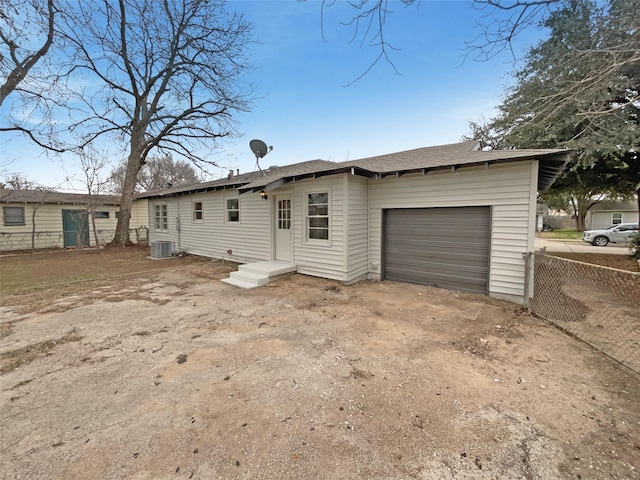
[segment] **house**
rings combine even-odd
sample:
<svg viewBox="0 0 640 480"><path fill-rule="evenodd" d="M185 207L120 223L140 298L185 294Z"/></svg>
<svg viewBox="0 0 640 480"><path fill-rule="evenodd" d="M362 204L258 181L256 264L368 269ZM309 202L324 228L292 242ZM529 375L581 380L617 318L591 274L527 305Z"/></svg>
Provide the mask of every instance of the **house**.
<svg viewBox="0 0 640 480"><path fill-rule="evenodd" d="M638 223L639 219L638 208L637 202L631 201L607 200L594 205L587 213L585 220L585 225L587 230L603 229L612 225L616 225L622 223Z"/></svg>
<svg viewBox="0 0 640 480"><path fill-rule="evenodd" d="M350 282L366 279L383 279L437 286L484 294L523 303L525 283L525 264L523 253L534 251L536 192L548 188L565 166L569 155L566 150L530 150L480 151L475 141L430 147L340 163L316 160L235 176L215 181L142 194L149 202L150 242L174 242L176 248L194 254L244 263L273 260L295 264L299 273Z"/></svg>
<svg viewBox="0 0 640 480"><path fill-rule="evenodd" d="M0 203L2 207L2 221L0 225L0 251L28 250L32 248L32 231L37 249L50 248L88 246L95 245L93 225L88 216L89 195L83 194L76 194L51 191L29 190L13 190L1 189L0 194ZM94 208L95 225L100 243L105 244L113 239L119 211L119 197L108 195L93 195L91 199ZM135 243L142 234L141 240L146 240L148 221L148 209L146 200L134 201L131 220L132 240Z"/></svg>
<svg viewBox="0 0 640 480"><path fill-rule="evenodd" d="M543 203L538 203L536 209L536 223L538 232L546 231L550 228L555 230L566 229L575 229L576 222L574 218L566 213L564 210L558 210L549 208L547 204Z"/></svg>

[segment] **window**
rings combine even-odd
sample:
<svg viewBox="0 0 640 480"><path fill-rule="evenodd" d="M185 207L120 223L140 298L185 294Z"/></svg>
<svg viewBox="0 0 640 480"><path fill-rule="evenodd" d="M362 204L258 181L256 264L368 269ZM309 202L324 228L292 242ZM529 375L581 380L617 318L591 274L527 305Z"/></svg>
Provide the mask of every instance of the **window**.
<svg viewBox="0 0 640 480"><path fill-rule="evenodd" d="M320 193L311 193L307 194L307 210L306 214L307 240L329 240L329 192L322 192Z"/></svg>
<svg viewBox="0 0 640 480"><path fill-rule="evenodd" d="M168 225L167 204L158 204L160 205L155 205L154 209L155 225L156 230L168 230Z"/></svg>
<svg viewBox="0 0 640 480"><path fill-rule="evenodd" d="M229 222L239 222L240 217L239 212L239 199L226 199L226 220Z"/></svg>
<svg viewBox="0 0 640 480"><path fill-rule="evenodd" d="M280 230L291 230L291 199L279 199L277 207L278 227L276 227Z"/></svg>
<svg viewBox="0 0 640 480"><path fill-rule="evenodd" d="M95 219L109 219L110 217L109 211L95 211L94 214L93 213Z"/></svg>
<svg viewBox="0 0 640 480"><path fill-rule="evenodd" d="M631 231L638 230L638 224L627 224L620 227L616 230L621 232L624 231Z"/></svg>
<svg viewBox="0 0 640 480"><path fill-rule="evenodd" d="M203 203L201 202L193 202L193 221L196 222L201 222L203 219Z"/></svg>
<svg viewBox="0 0 640 480"><path fill-rule="evenodd" d="M612 214L612 225L617 225L622 223L622 213L620 212L615 212L613 213Z"/></svg>
<svg viewBox="0 0 640 480"><path fill-rule="evenodd" d="M24 207L3 207L4 223L5 226L25 226L25 220Z"/></svg>

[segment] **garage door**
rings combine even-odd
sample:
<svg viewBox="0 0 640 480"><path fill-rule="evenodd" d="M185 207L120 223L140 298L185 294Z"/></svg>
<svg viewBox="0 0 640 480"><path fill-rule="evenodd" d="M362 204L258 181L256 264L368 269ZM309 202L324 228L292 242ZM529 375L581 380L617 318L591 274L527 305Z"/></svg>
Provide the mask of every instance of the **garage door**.
<svg viewBox="0 0 640 480"><path fill-rule="evenodd" d="M384 279L433 286L477 293L488 293L491 224L490 207L464 207L458 208L400 209L385 210L383 214L383 259Z"/></svg>

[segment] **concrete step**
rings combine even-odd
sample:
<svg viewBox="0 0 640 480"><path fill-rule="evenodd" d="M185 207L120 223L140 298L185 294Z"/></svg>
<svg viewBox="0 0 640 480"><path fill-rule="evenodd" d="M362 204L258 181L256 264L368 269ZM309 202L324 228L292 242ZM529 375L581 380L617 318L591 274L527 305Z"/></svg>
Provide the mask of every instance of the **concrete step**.
<svg viewBox="0 0 640 480"><path fill-rule="evenodd" d="M220 280L226 283L246 289L256 288L266 284L278 277L290 273L294 273L298 270L296 265L284 262L266 261L240 265L237 271L231 272L229 278Z"/></svg>
<svg viewBox="0 0 640 480"><path fill-rule="evenodd" d="M269 282L270 277L257 273L250 271L242 271L238 270L230 273L230 278L244 282L249 283L255 284L255 286L261 286Z"/></svg>
<svg viewBox="0 0 640 480"><path fill-rule="evenodd" d="M245 264L238 266L238 271L245 272L249 272L269 277L273 277L297 271L297 266L294 264L283 262L265 261L263 262L258 262Z"/></svg>
<svg viewBox="0 0 640 480"><path fill-rule="evenodd" d="M229 277L225 279L221 279L222 282L241 288L246 289L251 289L256 288L259 286L258 285Z"/></svg>

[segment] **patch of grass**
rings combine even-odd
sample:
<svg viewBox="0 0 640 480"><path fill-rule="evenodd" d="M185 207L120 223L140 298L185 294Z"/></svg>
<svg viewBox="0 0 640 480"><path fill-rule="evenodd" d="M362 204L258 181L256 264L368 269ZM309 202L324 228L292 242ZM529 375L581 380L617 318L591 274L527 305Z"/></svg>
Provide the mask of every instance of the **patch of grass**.
<svg viewBox="0 0 640 480"><path fill-rule="evenodd" d="M20 366L27 364L38 358L46 356L53 349L58 345L63 343L80 341L83 338L74 333L70 333L56 340L48 340L23 347L0 354L0 375L5 374L14 370Z"/></svg>
<svg viewBox="0 0 640 480"><path fill-rule="evenodd" d="M3 295L18 293L28 293L50 287L63 288L67 285L112 277L168 268L188 264L210 261L201 257L193 256L172 259L161 263L148 258L150 249L143 247L114 248L99 250L65 250L31 254L5 256L0 263L0 277L2 281L0 288Z"/></svg>
<svg viewBox="0 0 640 480"><path fill-rule="evenodd" d="M561 229L548 232L539 232L538 235L540 238L544 238L554 240L582 240L582 233L574 229Z"/></svg>

